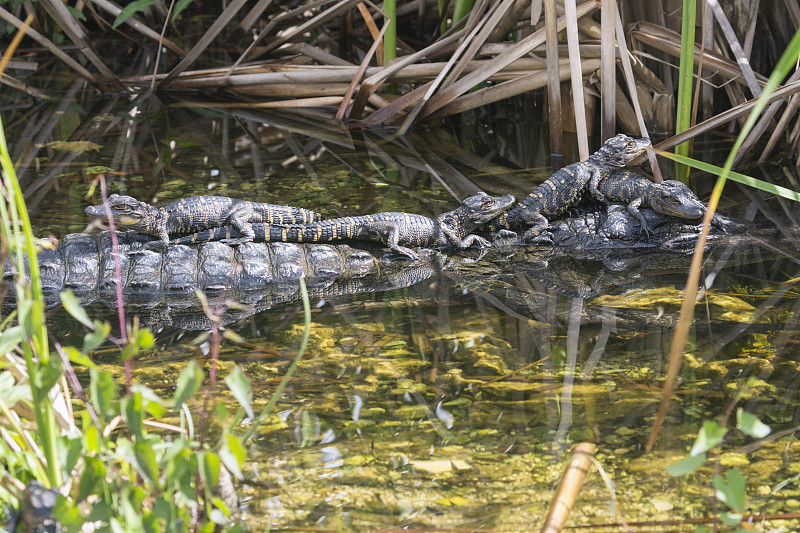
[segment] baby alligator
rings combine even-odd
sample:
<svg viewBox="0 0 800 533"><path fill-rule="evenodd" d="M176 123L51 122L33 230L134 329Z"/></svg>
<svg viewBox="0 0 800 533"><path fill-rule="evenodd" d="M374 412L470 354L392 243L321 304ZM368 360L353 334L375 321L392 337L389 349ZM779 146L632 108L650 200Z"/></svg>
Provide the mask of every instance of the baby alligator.
<svg viewBox="0 0 800 533"><path fill-rule="evenodd" d="M255 237L257 241L279 242L327 243L345 240L379 241L394 251L413 259L419 259L418 255L408 247L435 247L452 245L463 249L475 244L481 247L489 247L489 241L470 233L509 208L515 201L513 196L492 197L484 193L479 193L468 198L455 210L439 215L436 219L414 214L391 212L340 218L305 224L277 224L257 226L258 233ZM230 232L230 227L199 232L194 235L173 239L173 243L188 244L218 239L221 232ZM237 242L223 238L226 243Z"/></svg>
<svg viewBox="0 0 800 533"><path fill-rule="evenodd" d="M696 219L705 214L706 207L688 186L676 180L666 180L659 184L654 183L645 177L634 172L624 171L618 171L613 173L599 184L598 189L608 202L617 202L626 204L628 212L640 222L640 232L650 235L652 232L644 217L639 211L639 207L650 207L657 212L664 215L685 219Z"/></svg>
<svg viewBox="0 0 800 533"><path fill-rule="evenodd" d="M315 222L325 218L316 212L296 207L259 203L219 196L196 196L184 198L170 203L163 207L155 207L128 196L113 194L108 199L108 204L115 222L121 229L129 229L150 235L159 237L164 243L169 243L169 235L192 233L215 227L231 224L240 231L243 236L237 242L242 243L252 241L254 237L251 223L284 223L289 224ZM106 216L105 204L87 207L85 211L87 215L102 218Z"/></svg>
<svg viewBox="0 0 800 533"><path fill-rule="evenodd" d="M509 236L515 228L529 227L522 237L525 242L553 242L546 230L548 225L548 218L563 214L580 199L587 187L593 199L603 202L607 200L599 189L599 184L615 170L626 166L651 144L648 138L634 139L623 134L619 134L607 140L601 148L587 159L560 169L534 190L523 200L511 209L490 222L487 227L490 231L497 232L502 236Z"/></svg>

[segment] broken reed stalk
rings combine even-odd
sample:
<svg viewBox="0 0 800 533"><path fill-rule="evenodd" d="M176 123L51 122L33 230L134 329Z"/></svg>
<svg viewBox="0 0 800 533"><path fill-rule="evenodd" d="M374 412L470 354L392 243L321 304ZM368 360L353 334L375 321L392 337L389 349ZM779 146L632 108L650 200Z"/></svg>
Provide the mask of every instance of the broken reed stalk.
<svg viewBox="0 0 800 533"><path fill-rule="evenodd" d="M641 43L674 57L680 57L681 53L680 42L680 35L666 28L644 21L637 23L631 32L631 36ZM706 48L695 45L694 50L694 61L699 62L701 54L703 58L704 69L712 70L715 74L742 85L746 84L736 63L725 57ZM757 80L762 86L766 81L766 77L760 74L755 74Z"/></svg>
<svg viewBox="0 0 800 533"><path fill-rule="evenodd" d="M226 76L218 71L203 73L192 73L172 81L171 88L184 89L195 89L257 85L288 84L313 84L350 83L359 71L359 66L297 66L283 64L269 66L267 71L242 73ZM475 60L467 63L465 71L472 74L481 69L492 70L491 75L479 81L503 81L515 78L532 70L538 70L544 67L540 61L530 58L519 58L500 69L494 68L492 60ZM445 64L439 62L408 65L394 73L388 81L395 82L420 82L435 78L441 71ZM129 85L146 87L150 82L152 76L137 76L125 80ZM381 73L388 67L368 67L364 73L368 78Z"/></svg>
<svg viewBox="0 0 800 533"><path fill-rule="evenodd" d="M632 57L628 50L620 15L616 4L614 7L616 11L615 26L618 48L620 53L620 57L626 82L639 127L641 135L650 138L644 119L639 99L637 86L634 78L631 60ZM648 150L647 155L653 174L655 183L660 183L664 180L655 154L652 150Z"/></svg>
<svg viewBox="0 0 800 533"><path fill-rule="evenodd" d="M600 142L603 142L616 134L616 62L615 32L616 28L616 0L601 0L601 7L601 135Z"/></svg>
<svg viewBox="0 0 800 533"><path fill-rule="evenodd" d="M760 157L758 162L762 162L772 149L785 128L788 122L795 112L792 102L796 101L796 97L789 98L789 102L777 126L774 126L773 117L781 107L783 107L784 102L775 102L771 104L763 114L759 121L754 128L751 137L745 141L737 157L735 165L742 160L766 131L771 128L773 128L770 139ZM800 80L800 71L795 71L785 84L788 84Z"/></svg>
<svg viewBox="0 0 800 533"><path fill-rule="evenodd" d="M561 168L564 161L563 148L561 89L561 80L559 62L558 38L556 0L544 0L545 6L546 54L548 79L547 84L549 120L551 166L554 172Z"/></svg>
<svg viewBox="0 0 800 533"><path fill-rule="evenodd" d="M496 56L485 65L466 75L431 98L422 114L424 116L431 114L457 97L471 90L477 85L490 79L497 73L545 42L545 29L543 28L520 40L507 51ZM596 10L596 3L591 0L582 3L577 8L575 18L581 18ZM559 31L566 26L566 16L558 17L557 26Z"/></svg>
<svg viewBox="0 0 800 533"><path fill-rule="evenodd" d="M28 28L25 33L26 36L30 37L45 48L57 58L66 64L77 74L97 87L101 87L100 81L84 67L74 59L33 28ZM20 29L23 25L23 21L18 18L0 6L0 18Z"/></svg>
<svg viewBox="0 0 800 533"><path fill-rule="evenodd" d="M154 40L157 44L170 50L179 57L185 56L186 52L171 41L165 39L163 33L159 34L153 30L134 16L127 18L124 23L128 25L149 39ZM104 11L115 17L121 13L122 9L108 0L91 0L91 2ZM166 19L163 24L164 29L168 26L169 18L169 12Z"/></svg>
<svg viewBox="0 0 800 533"><path fill-rule="evenodd" d="M189 68L212 43L218 35L242 8L247 4L247 0L233 0L214 21L198 42L192 48L189 52L159 83L159 87L165 86L173 80L182 72Z"/></svg>
<svg viewBox="0 0 800 533"><path fill-rule="evenodd" d="M576 0L564 0L564 6L566 19L565 23L570 63L573 104L580 160L586 160L590 154L589 149L585 102L584 101L583 78L582 73L579 47L578 22Z"/></svg>
<svg viewBox="0 0 800 533"><path fill-rule="evenodd" d="M419 114L440 87L445 88L452 83L455 77L466 69L473 55L477 52L480 45L488 36L487 28L491 31L499 19L513 3L513 1L505 0L490 9L481 20L475 21L472 29L465 27L465 31L470 31L459 45L445 66L428 87L425 93L406 118L398 133L403 136L411 127Z"/></svg>
<svg viewBox="0 0 800 533"><path fill-rule="evenodd" d="M549 512L541 529L541 533L559 533L563 529L573 505L583 485L586 476L592 465L591 458L595 454L596 447L594 443L583 442L576 445L569 464L561 480Z"/></svg>
<svg viewBox="0 0 800 533"><path fill-rule="evenodd" d="M758 103L759 99L753 99L736 106L686 130L681 133L669 138L653 147L655 151L664 151L674 147L690 139L717 128L750 112ZM787 84L767 96L767 102L770 103L779 101L800 92L800 80Z"/></svg>
<svg viewBox="0 0 800 533"><path fill-rule="evenodd" d="M346 112L359 81L363 78L364 73L370 61L377 51L384 38L389 26L388 20L383 26L374 40L372 45L364 57L344 96L341 100L339 108L335 117L336 121L342 121L345 117Z"/></svg>
<svg viewBox="0 0 800 533"><path fill-rule="evenodd" d="M63 2L52 0L43 0L39 3L45 10L51 18L55 20L65 33L81 52L97 69L106 81L110 83L113 88L123 92L124 88L115 75L103 61L91 44L88 36L84 31L82 26L78 24Z"/></svg>
<svg viewBox="0 0 800 533"><path fill-rule="evenodd" d="M757 81L748 59L735 33L722 8L719 4L717 0L706 0L709 6L713 11L714 17L719 25L740 68L742 76L743 76L754 97L758 97L761 91L761 87Z"/></svg>
<svg viewBox="0 0 800 533"><path fill-rule="evenodd" d="M547 82L547 77L543 70L525 75L497 85L480 89L469 93L457 98L434 113L430 118L439 118L448 116L491 103L513 96L544 87ZM600 60L582 61L582 71L585 76L598 69L600 65ZM560 77L563 82L571 77L570 65L565 62L560 65Z"/></svg>

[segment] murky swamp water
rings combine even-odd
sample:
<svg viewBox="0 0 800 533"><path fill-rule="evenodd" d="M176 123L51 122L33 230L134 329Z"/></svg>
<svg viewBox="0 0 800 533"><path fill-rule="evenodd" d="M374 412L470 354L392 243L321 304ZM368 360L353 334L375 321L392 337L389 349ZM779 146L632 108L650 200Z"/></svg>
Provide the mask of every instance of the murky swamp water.
<svg viewBox="0 0 800 533"><path fill-rule="evenodd" d="M616 500L594 467L572 512L569 525L617 532L618 513L639 531L693 531L698 524L679 521L718 516L729 507L715 499L713 477L739 467L746 478L746 511L779 516L752 524L757 530L800 528L790 513L800 513L798 410L800 301L794 280L799 274L797 247L789 241L798 208L731 184L720 211L741 221L755 219L758 231L709 251L702 278L708 285L698 306L680 384L653 452L644 450L657 409L689 258L679 254L633 253L620 257L543 257L535 251L518 251L511 259L489 263L469 251L441 271L419 272L393 290L313 296L310 344L296 374L271 417L251 443L239 493L248 526L331 531L444 528L448 530L530 531L540 527L575 442L596 442L598 463L613 483ZM521 197L549 174L545 132L515 104L468 116L399 140L378 132L346 132L320 122L313 114L284 115L266 111L196 111L172 101L142 113L142 102L119 99L70 108L59 115L45 105L4 120L13 156L18 157L37 236L59 236L85 230L87 198L90 167L108 166L109 190L162 204L192 194L213 194L306 207L334 216L402 210L432 216L454 208L457 200L476 190ZM298 350L304 319L296 288L283 288L279 305L263 302L239 313L226 327L244 338L242 344L224 340L219 358L222 376L239 364L254 385L256 408L265 404ZM140 315L156 334L156 349L134 361L135 379L168 393L182 368L193 359L208 365L210 343L200 321L179 312L175 301L152 300L127 312ZM734 427L737 406L759 416L773 431L760 442L733 430L705 467L686 477L670 477L663 468L685 457L705 419ZM55 308L50 323L62 343L82 338L83 329ZM796 167L788 163L751 172L796 189ZM98 351L96 360L120 373L116 349L109 344ZM115 325L116 308L96 302L90 311ZM701 145L712 159L730 144L725 138ZM698 176L697 191L706 199L711 181Z"/></svg>

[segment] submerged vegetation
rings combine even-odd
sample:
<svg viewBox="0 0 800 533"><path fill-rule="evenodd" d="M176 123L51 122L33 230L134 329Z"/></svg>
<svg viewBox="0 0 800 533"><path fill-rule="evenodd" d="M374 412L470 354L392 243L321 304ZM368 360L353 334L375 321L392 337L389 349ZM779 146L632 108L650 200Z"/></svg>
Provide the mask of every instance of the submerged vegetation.
<svg viewBox="0 0 800 533"><path fill-rule="evenodd" d="M18 133L11 150L1 141L3 249L17 273L31 265L29 279L15 278L16 310L3 322L0 343L6 358L0 369L0 496L8 512L24 499L25 484L35 479L59 492L54 514L68 531L79 531L87 521L111 531L208 530L237 520L238 505L224 478L242 479L258 528L314 525L345 531L386 525L528 529L550 503L549 487L561 476L566 445L596 441L603 481L590 486L578 522L603 527L652 528L650 505L665 528L674 507L691 526L714 523L732 529L748 519L792 529L798 497L796 460L780 470L777 441L796 432L796 375L797 309L793 275L758 293L721 295L705 286L706 321L743 328L744 336L710 340L707 361L693 319L704 248L700 239L683 300L676 288L604 296L585 306L582 298L559 299L523 274L501 289L522 294L507 320L455 328L445 307L404 309L402 299L371 315L369 300L348 308L348 322L334 327L313 321L307 297L301 326L275 313L287 331L263 339L254 321L251 340L219 325L184 346L171 375L151 376L131 361L160 357L152 333L127 317L119 294L119 328L90 318L72 295L63 295L63 306L85 329L71 347L49 334L35 260L37 245L27 208L42 210L54 188L74 198L93 192L97 174L114 175L113 189L136 188L153 197L241 185L236 158L249 149L254 181L238 191L304 202L309 191L332 212L372 209L376 204L440 211L450 195L532 187L520 174L460 147L460 138L427 128L448 116L453 130L475 128L494 152L503 120L494 111L539 119L547 142L519 134L502 156L523 169L544 158L553 168L586 155L604 139L621 130L662 139L648 156L655 181L668 174L686 179L692 166L720 175L705 221L710 223L727 177L794 201L793 190L730 171L746 159L796 159L800 149L800 73L789 75L800 53L800 13L793 2L589 0L416 1L377 5L349 0L282 2L233 0L223 8L209 2L138 0L122 7L106 0L73 4L43 0L0 5L0 15L21 42L3 77L4 126ZM722 169L693 159L693 141L713 130L732 150ZM648 495L635 477L655 470L695 478L694 494L661 480ZM193 144L214 167L208 183L195 183L179 160ZM639 345L653 360L622 363L598 359L608 346ZM678 418L668 400L680 395L692 437L659 435L657 428ZM263 193L265 168L304 184ZM243 344L244 365L220 360L222 338ZM115 345L121 367L100 368L96 350L107 340ZM162 108L182 121L166 134L148 122ZM196 116L213 115L220 142L194 127ZM678 166L659 168L655 153L675 147ZM655 411L654 377L664 378L661 413ZM262 350L270 342L300 347L291 365L287 349ZM668 371L653 343L673 346ZM468 290L469 284L457 277L441 279L446 288ZM605 407L614 431L602 430L596 406ZM346 170L324 178L324 156ZM682 363L692 390L674 388ZM785 408L774 412L755 400L760 394ZM670 450L644 453L659 440L671 440ZM205 370L185 355L199 353L206 346ZM55 61L62 62L77 80L56 75ZM659 313L638 323L631 310ZM351 148L369 153L368 161L348 157ZM798 454L795 440L782 446L787 457ZM299 449L296 455L280 454L286 441ZM723 136L725 127L741 133L734 143ZM734 352L730 359L712 360L723 348ZM581 321L597 327L579 338ZM780 329L764 333L753 326L767 323ZM586 423L572 427L573 408ZM60 212L50 220L75 222ZM216 382L224 367L226 390ZM264 165L263 152L280 162ZM101 167L89 153L104 153ZM711 319L714 304L727 308ZM171 394L155 393L162 381ZM283 499L268 495L279 486Z"/></svg>

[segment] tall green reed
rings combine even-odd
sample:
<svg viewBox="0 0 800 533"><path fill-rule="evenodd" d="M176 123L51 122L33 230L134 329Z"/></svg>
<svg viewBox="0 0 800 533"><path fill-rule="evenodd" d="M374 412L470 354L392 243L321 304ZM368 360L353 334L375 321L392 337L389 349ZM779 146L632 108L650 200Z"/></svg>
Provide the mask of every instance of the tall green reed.
<svg viewBox="0 0 800 533"><path fill-rule="evenodd" d="M397 35L397 25L396 21L397 17L396 12L396 0L386 0L384 3L384 10L385 22L388 26L384 35L384 64L387 64L396 57L397 53L396 49Z"/></svg>
<svg viewBox="0 0 800 533"><path fill-rule="evenodd" d="M691 127L692 81L693 83L695 36L696 0L683 0L681 39L681 53L679 67L679 80L677 102L676 135ZM684 182L688 180L689 168L677 163L675 169L676 178ZM676 147L675 152L681 155L689 156L691 143L688 141Z"/></svg>

